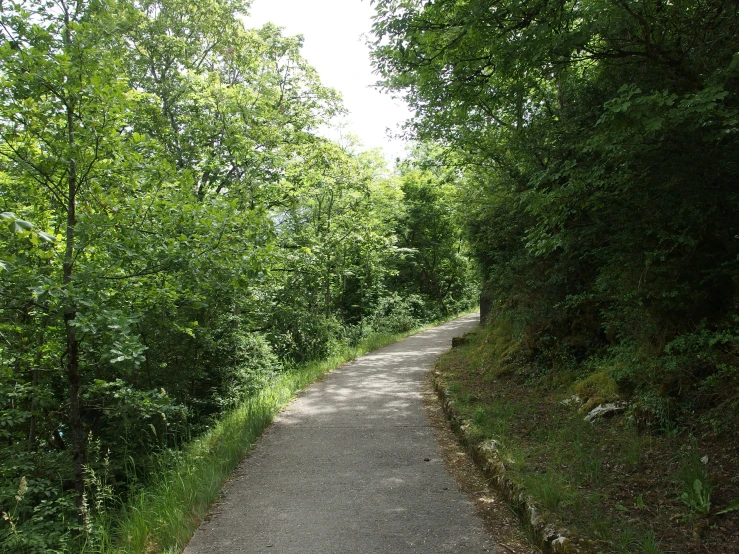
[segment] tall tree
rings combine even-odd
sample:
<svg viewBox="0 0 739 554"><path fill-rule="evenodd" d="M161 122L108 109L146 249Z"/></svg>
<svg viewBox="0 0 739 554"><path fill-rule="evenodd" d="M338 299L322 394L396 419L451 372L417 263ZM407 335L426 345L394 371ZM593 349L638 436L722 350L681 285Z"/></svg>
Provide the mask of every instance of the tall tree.
<svg viewBox="0 0 739 554"><path fill-rule="evenodd" d="M470 229L488 288L502 314L517 321L534 356L566 351L578 361L607 349L630 369L615 376L629 389L654 378L668 394L698 397L696 366L704 376L723 372L721 358L734 356L721 337L732 336L739 272L735 234L737 218L737 141L739 45L735 31L739 16L735 2L601 2L535 2L468 0L411 1L379 0L377 5L375 61L388 89L402 91L417 113L409 127L420 138L437 141L455 153L466 176Z"/></svg>
<svg viewBox="0 0 739 554"><path fill-rule="evenodd" d="M1 150L13 180L32 183L47 193L42 210L48 210L46 224L59 231L61 237L59 273L44 283L34 283L43 290L45 312L63 319L65 343L62 359L68 387L68 422L73 451L74 481L78 503L82 503L86 440L80 408L81 358L79 331L76 326L80 303L87 296L84 265L89 258L90 229L85 227L87 216L94 217L102 211L95 193L114 186L119 157L127 150L120 129L125 126L123 116L128 101L126 83L120 79L122 44L118 39L115 3L71 1L46 6L35 3L19 4L3 15L4 44L3 51L2 145Z"/></svg>
<svg viewBox="0 0 739 554"><path fill-rule="evenodd" d="M399 166L399 170L404 209L398 218L398 246L407 252L397 266L398 274L395 278L399 288L404 289L407 294L421 294L429 307L444 317L477 300L477 280L473 266L468 257L468 245L461 221L465 213L459 209L460 178L454 170L448 170L441 161L441 151L428 145L416 147L412 156Z"/></svg>

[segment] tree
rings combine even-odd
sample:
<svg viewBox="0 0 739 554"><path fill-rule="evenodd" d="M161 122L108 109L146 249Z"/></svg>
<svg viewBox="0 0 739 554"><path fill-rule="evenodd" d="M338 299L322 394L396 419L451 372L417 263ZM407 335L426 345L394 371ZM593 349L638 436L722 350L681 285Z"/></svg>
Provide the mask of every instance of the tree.
<svg viewBox="0 0 739 554"><path fill-rule="evenodd" d="M421 139L433 140L451 150L465 174L470 232L487 288L500 316L517 321L525 350L545 368L553 368L551 356L583 361L607 354L615 359L612 366L630 368L613 376L626 390L659 388L690 403L705 395L697 385L707 375L726 374L724 358L736 359L723 339L708 347L705 336L725 337L735 323L738 274L735 234L737 217L737 147L737 40L734 31L739 15L733 2L569 2L466 1L405 2L377 1L375 62L389 90L403 92L417 114L408 127ZM683 339L689 335L704 346L702 358ZM736 399L736 386L731 385L713 398Z"/></svg>
<svg viewBox="0 0 739 554"><path fill-rule="evenodd" d="M392 224L399 196L395 183L381 176L385 165L372 154L356 154L324 140L318 140L308 146L287 166L285 178L292 190L291 202L273 212L278 225L279 248L282 256L280 263L274 270L284 276L277 295L279 308L273 311L271 335L283 354L308 359L324 356L348 331L341 326L360 324L382 291L387 263L395 251ZM363 329L358 328L353 338L358 339Z"/></svg>
<svg viewBox="0 0 739 554"><path fill-rule="evenodd" d="M113 187L120 154L128 150L120 132L127 103L127 90L118 73L123 45L115 39L115 5L97 2L60 2L56 7L20 4L2 18L6 41L3 48L2 149L12 181L31 183L45 191L46 199L39 208L46 212L46 223L61 235L58 270L35 279L35 296L44 298L40 307L52 318L62 317L65 338L62 356L68 387L68 424L71 437L77 502L81 507L84 488L85 440L80 404L81 365L80 338L77 323L78 310L89 294L85 267L90 259L88 244L91 230L86 224L106 210L99 203L95 193Z"/></svg>
<svg viewBox="0 0 739 554"><path fill-rule="evenodd" d="M399 168L404 210L398 218L397 231L399 237L398 246L406 252L397 265L398 274L394 278L398 288L409 294L419 294L424 298L427 307L443 317L456 312L477 300L477 279L467 251L468 246L461 221L464 216L458 209L460 184L454 171L446 171L440 160L440 153L427 145L425 149L420 147Z"/></svg>
<svg viewBox="0 0 739 554"><path fill-rule="evenodd" d="M153 449L176 446L249 388L250 374L276 365L262 338L248 331L265 323L256 304L271 302L261 277L273 260L275 233L269 209L289 200L290 190L282 187L282 173L295 151L314 140L310 131L337 108L336 94L323 87L299 54L299 40L283 38L275 27L247 32L237 17L241 4L223 1L195 5L181 2L135 3L79 0L49 5L20 1L2 12L0 131L0 193L4 225L11 227L0 239L3 346L0 350L3 436L12 446L1 451L3 497L2 509L13 526L0 539L18 551L67 548L73 537L56 514L81 514L84 525L71 528L81 535L89 534L93 496L99 493L86 477L107 460L124 493L130 456L145 479ZM73 486L77 511L69 506L66 487ZM30 484L24 493L15 495L20 478ZM88 447L104 440L94 456L88 457Z"/></svg>

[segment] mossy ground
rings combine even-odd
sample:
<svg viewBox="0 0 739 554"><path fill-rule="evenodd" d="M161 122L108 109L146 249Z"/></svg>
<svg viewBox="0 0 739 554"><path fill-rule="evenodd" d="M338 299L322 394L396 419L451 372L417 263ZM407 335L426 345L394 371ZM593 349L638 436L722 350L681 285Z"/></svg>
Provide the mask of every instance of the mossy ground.
<svg viewBox="0 0 739 554"><path fill-rule="evenodd" d="M541 509L576 535L595 541L597 553L652 554L663 552L727 554L736 552L739 544L739 510L722 513L739 495L739 438L735 429L718 436L699 426L669 436L640 429L626 412L592 423L584 422L581 403L563 404L577 392L586 396L581 402L600 396L609 401L618 395L607 375L595 375L579 379L555 374L536 379L520 367L505 363L501 346L510 351L494 328L485 328L469 336L469 340L442 357L437 366L438 375L473 441L496 441L498 455L506 467L508 476L527 490Z"/></svg>

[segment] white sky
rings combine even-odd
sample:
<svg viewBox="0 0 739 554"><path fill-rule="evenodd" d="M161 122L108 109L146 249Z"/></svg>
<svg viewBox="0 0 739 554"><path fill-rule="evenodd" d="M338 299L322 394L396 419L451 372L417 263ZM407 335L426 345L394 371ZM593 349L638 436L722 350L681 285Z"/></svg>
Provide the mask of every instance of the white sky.
<svg viewBox="0 0 739 554"><path fill-rule="evenodd" d="M245 22L248 27L259 27L268 22L272 22L283 28L286 35L304 35L303 55L317 70L323 83L339 91L343 97L344 105L349 112L343 134L351 133L358 136L364 148L382 148L388 161L392 162L398 156L402 156L405 142L389 138L386 128L396 135L401 123L410 116L408 109L400 100L394 100L371 86L379 79L372 72L366 40L370 33L374 9L368 0L253 0L250 15ZM339 140L341 133L336 130L322 133L330 138Z"/></svg>

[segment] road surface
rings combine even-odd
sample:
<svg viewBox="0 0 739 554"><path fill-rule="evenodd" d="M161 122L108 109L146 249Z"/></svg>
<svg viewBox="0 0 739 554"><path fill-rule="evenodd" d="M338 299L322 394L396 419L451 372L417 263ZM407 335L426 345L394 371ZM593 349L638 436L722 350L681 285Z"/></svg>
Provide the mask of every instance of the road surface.
<svg viewBox="0 0 739 554"><path fill-rule="evenodd" d="M440 450L422 405L421 386L426 373L441 353L450 348L452 339L477 326L478 316L473 314L418 334L364 356L336 370L309 387L280 414L224 487L222 498L185 550L185 554L426 554L495 552L495 546L466 496L458 490L454 480L445 469Z"/></svg>

